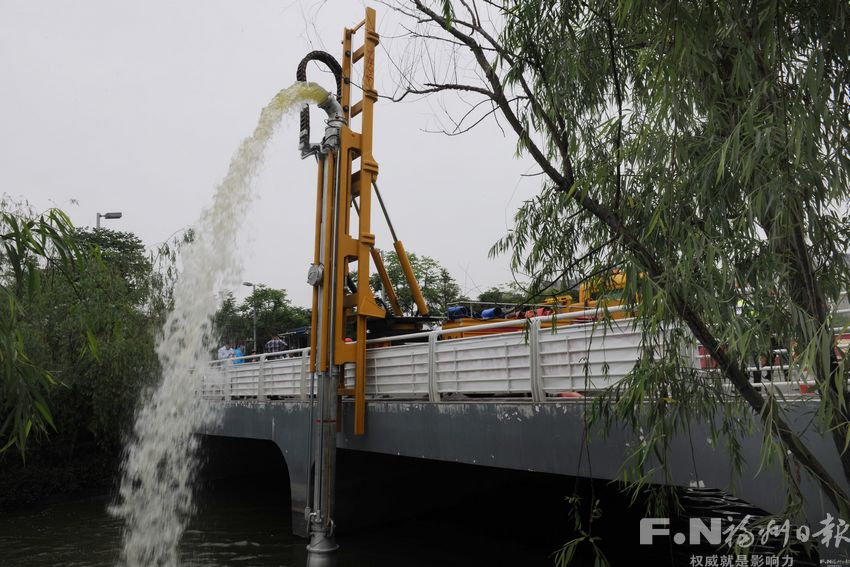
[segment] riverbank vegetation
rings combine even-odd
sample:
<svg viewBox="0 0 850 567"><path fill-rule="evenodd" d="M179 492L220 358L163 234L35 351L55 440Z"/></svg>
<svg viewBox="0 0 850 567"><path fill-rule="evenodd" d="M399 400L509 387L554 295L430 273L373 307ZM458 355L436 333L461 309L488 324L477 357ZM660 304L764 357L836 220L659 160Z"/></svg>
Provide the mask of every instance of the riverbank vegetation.
<svg viewBox="0 0 850 567"><path fill-rule="evenodd" d="M140 240L132 234L102 229L75 229L63 212L54 209L43 215L32 215L21 207L3 213L4 307L4 370L2 388L3 451L0 455L0 506L30 502L53 492L109 483L120 457L121 447L142 391L156 381L160 370L154 348L155 337L168 304L168 274L154 269L154 256L147 254Z"/></svg>

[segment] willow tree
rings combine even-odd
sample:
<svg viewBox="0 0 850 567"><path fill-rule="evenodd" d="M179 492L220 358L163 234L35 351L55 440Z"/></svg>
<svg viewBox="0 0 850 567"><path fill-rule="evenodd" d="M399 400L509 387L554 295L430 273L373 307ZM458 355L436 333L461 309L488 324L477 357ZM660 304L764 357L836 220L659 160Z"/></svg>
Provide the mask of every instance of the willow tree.
<svg viewBox="0 0 850 567"><path fill-rule="evenodd" d="M50 371L31 359L24 335L24 324L26 305L42 295L44 278L56 277L65 279L73 285L80 268L78 261L79 251L71 221L61 210L53 209L41 215L32 215L19 205L7 202L5 196L0 202L0 453L15 446L23 456L28 437L33 433L45 433L54 427L53 416L47 401L47 394L58 383ZM93 338L89 333L87 347L92 350L97 350Z"/></svg>
<svg viewBox="0 0 850 567"><path fill-rule="evenodd" d="M430 2L415 0L392 5L416 23L409 28L413 46L397 64L405 71L398 96L452 91L469 102L470 112L455 118L449 133L460 133L490 115L517 135L519 151L533 158L544 181L539 194L519 208L513 229L492 250L509 254L514 268L533 275L536 288L559 278L575 281L616 267L627 275L626 300L638 314L644 354L624 381L607 392L592 408L593 419L624 422L647 433L624 471L629 481L648 482L647 457L667 455L669 440L695 419L709 422L737 456L744 426L738 417L742 411L762 424L765 460L780 465L789 486L788 511L799 505L797 467L806 470L845 518L849 496L789 427L779 400L751 385L746 368L771 351L787 349L793 365L816 383L820 394L815 428L834 441L846 477L850 480L850 412L845 361L834 355L835 307L850 281L845 255L850 232L847 216L848 170L850 7L846 0L816 2L656 0L469 0ZM697 340L717 365L717 373L701 373L682 364L677 353Z"/></svg>

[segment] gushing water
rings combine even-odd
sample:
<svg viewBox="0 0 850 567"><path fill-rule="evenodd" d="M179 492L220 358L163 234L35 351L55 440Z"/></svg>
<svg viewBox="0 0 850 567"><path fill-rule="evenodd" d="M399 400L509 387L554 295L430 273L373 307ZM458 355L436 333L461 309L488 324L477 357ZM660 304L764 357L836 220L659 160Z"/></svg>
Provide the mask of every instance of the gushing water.
<svg viewBox="0 0 850 567"><path fill-rule="evenodd" d="M253 135L243 141L233 158L226 176L216 190L212 202L195 225L194 239L181 253L182 271L173 291L174 306L165 323L156 348L162 369L162 382L138 412L132 441L127 446L117 504L110 511L124 521L122 563L130 567L157 565L173 566L178 564L178 544L193 509L192 484L197 462L194 432L215 425L220 413L199 395L202 375L209 372L206 362L214 341L211 321L217 307L215 290L231 288L238 284L241 268L237 254L229 253L244 217L238 214L252 198L251 182L262 163L265 146L286 112L308 101L321 102L328 94L317 84L299 82L279 92L263 110Z"/></svg>

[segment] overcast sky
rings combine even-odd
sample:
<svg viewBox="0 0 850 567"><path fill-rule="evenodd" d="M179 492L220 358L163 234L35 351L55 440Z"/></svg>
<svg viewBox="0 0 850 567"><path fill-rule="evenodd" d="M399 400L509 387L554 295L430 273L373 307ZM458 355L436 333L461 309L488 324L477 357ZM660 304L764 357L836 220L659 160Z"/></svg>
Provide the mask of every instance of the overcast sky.
<svg viewBox="0 0 850 567"><path fill-rule="evenodd" d="M292 84L298 62L310 49L323 48L339 58L342 29L362 19L364 3L354 0L304 1L218 1L202 0L126 2L111 0L46 1L0 0L0 192L27 200L39 210L55 205L66 210L77 225L94 225L97 212L123 211L123 219L102 222L110 228L134 232L150 247L193 224L208 201L240 141L252 132L260 110L278 90ZM408 103L378 102L374 154L380 165L379 183L397 232L408 250L431 256L447 267L470 297L491 285L511 281L507 258L488 260L488 248L508 229L515 209L538 190L539 178L520 176L535 171L528 160L515 159L515 141L489 120L466 135L452 137L424 132L436 128L442 112L438 99ZM315 161L300 159L297 150L297 116L288 117L269 148L265 167L256 184L257 201L233 213L245 217L243 237L226 252L243 256L246 279L286 289L296 304L309 305L311 289L304 280L311 259L315 195ZM394 78L386 56L398 48L399 21L377 5L382 44L377 57L377 90L390 92ZM376 206L372 219L379 247L391 250L391 240ZM312 78L332 87L327 74Z"/></svg>

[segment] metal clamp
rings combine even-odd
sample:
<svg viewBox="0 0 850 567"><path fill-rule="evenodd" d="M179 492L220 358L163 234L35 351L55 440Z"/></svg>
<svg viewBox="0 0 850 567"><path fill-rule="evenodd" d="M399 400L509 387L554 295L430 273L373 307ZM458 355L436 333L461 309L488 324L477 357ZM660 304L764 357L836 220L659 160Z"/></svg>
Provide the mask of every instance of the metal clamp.
<svg viewBox="0 0 850 567"><path fill-rule="evenodd" d="M328 116L324 137L320 145L320 151L323 153L328 153L339 148L341 142L340 137L340 130L346 124L343 111L337 99L330 93L327 98L317 106L326 112Z"/></svg>

